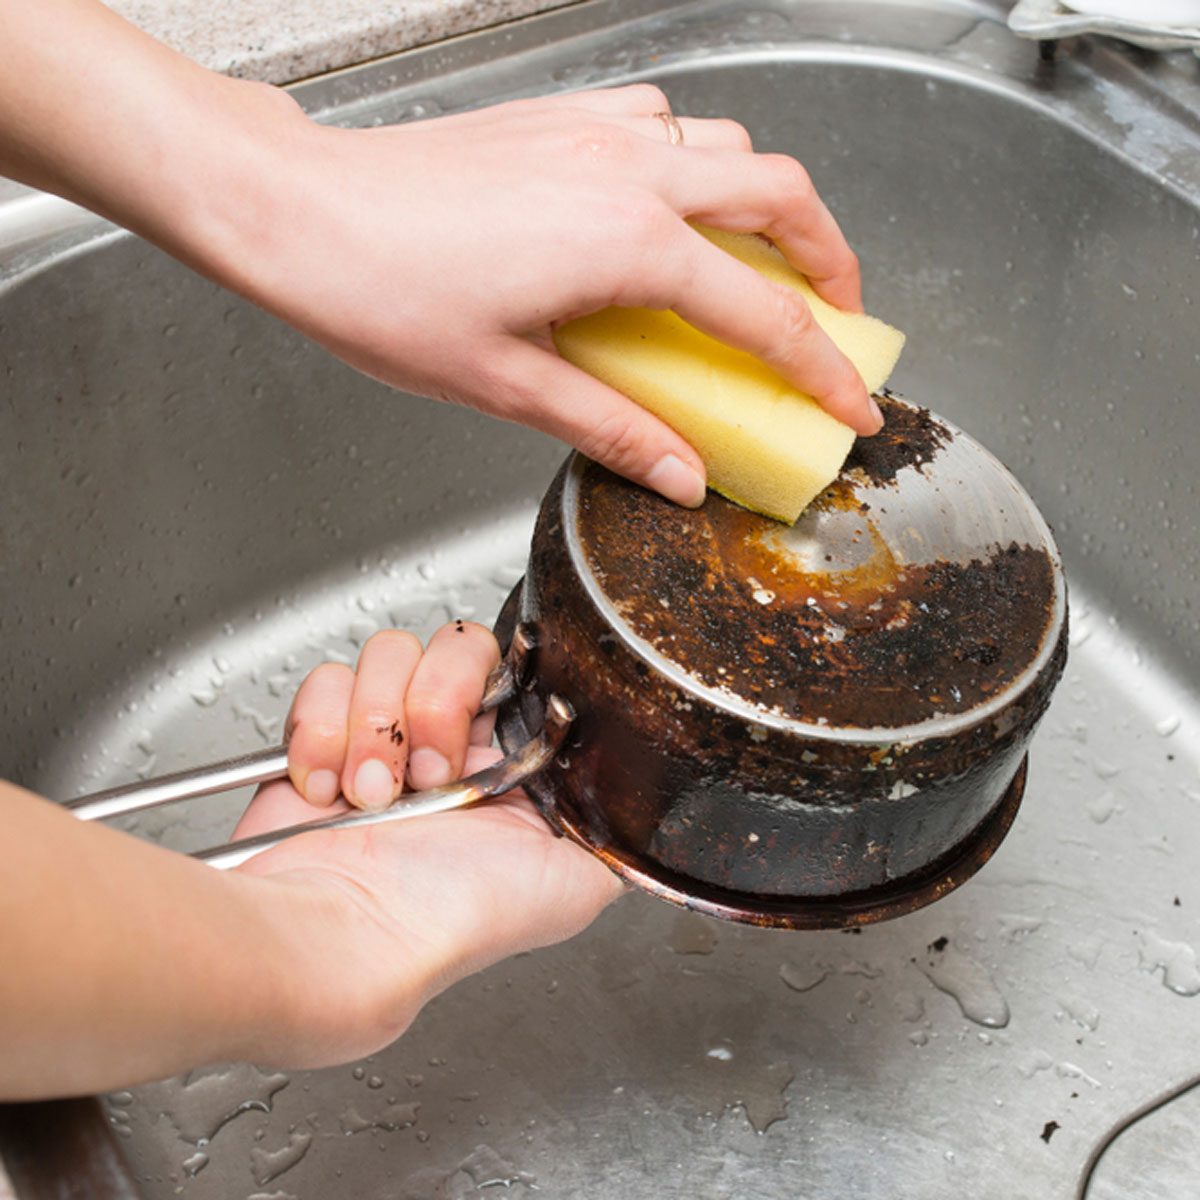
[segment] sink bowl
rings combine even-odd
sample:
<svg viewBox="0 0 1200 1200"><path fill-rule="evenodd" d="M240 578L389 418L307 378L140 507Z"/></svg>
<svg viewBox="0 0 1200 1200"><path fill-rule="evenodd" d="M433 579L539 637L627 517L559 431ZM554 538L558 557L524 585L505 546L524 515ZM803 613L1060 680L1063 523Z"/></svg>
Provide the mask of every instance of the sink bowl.
<svg viewBox="0 0 1200 1200"><path fill-rule="evenodd" d="M461 1197L496 1186L554 1197L979 1197L1183 1194L1200 1165L1194 1137L1165 1159L1126 1133L1116 1156L1101 1151L1138 1113L1200 1073L1200 579L1196 449L1200 444L1200 88L1186 64L1080 39L1047 64L1004 28L1002 6L970 3L591 3L301 85L295 93L320 119L352 124L405 120L538 91L650 78L664 85L677 111L739 118L759 145L803 159L862 257L870 309L910 335L895 387L971 432L1015 472L1055 528L1073 593L1068 671L1033 747L1025 802L1009 839L977 878L928 910L863 931L788 934L719 925L641 897L626 898L573 943L499 965L437 999L399 1043L362 1064L286 1075L236 1063L48 1113L68 1147L72 1125L100 1112L126 1165L125 1195ZM4 636L0 773L60 799L276 742L290 695L306 669L329 657L350 661L371 631L394 623L424 634L455 615L489 621L522 571L537 502L564 454L541 436L379 387L137 240L55 203L22 196L0 204L0 396L3 402L0 628ZM241 803L236 798L145 817L138 832L183 850L226 834ZM85 1153L12 1157L9 1170L24 1195L55 1170L85 1171Z"/></svg>

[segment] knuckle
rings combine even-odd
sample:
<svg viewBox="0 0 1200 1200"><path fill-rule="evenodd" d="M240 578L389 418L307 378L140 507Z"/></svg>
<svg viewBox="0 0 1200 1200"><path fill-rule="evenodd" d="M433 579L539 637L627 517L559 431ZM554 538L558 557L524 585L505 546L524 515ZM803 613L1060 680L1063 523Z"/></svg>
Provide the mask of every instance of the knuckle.
<svg viewBox="0 0 1200 1200"><path fill-rule="evenodd" d="M769 157L776 175L776 187L787 194L792 203L800 205L811 203L816 197L816 192L810 176L803 166L794 158L784 155L773 155Z"/></svg>
<svg viewBox="0 0 1200 1200"><path fill-rule="evenodd" d="M639 242L661 252L680 226L680 220L677 214L660 199L653 196L646 196L641 202L633 205L631 215L632 232Z"/></svg>
<svg viewBox="0 0 1200 1200"><path fill-rule="evenodd" d="M640 425L635 412L618 412L607 416L588 430L581 440L578 447L584 455L618 469L627 468L637 461L641 448Z"/></svg>
<svg viewBox="0 0 1200 1200"><path fill-rule="evenodd" d="M432 730L444 731L453 729L459 725L468 725L474 714L474 709L470 704L445 692L436 692L413 699L409 705L409 718L411 724L419 724Z"/></svg>
<svg viewBox="0 0 1200 1200"><path fill-rule="evenodd" d="M636 103L654 111L670 111L670 102L664 91L656 85L645 83L629 85L629 91Z"/></svg>
<svg viewBox="0 0 1200 1200"><path fill-rule="evenodd" d="M574 145L577 152L590 159L605 161L621 161L631 157L634 149L634 139L632 134L618 126L601 122L589 122L574 133Z"/></svg>
<svg viewBox="0 0 1200 1200"><path fill-rule="evenodd" d="M745 151L753 150L753 145L751 136L745 127L737 121L723 118L718 121L719 129L731 147Z"/></svg>
<svg viewBox="0 0 1200 1200"><path fill-rule="evenodd" d="M804 346L819 329L809 307L801 299L779 294L778 314L772 327L773 335L764 356L773 362L786 363L794 361L803 351Z"/></svg>
<svg viewBox="0 0 1200 1200"><path fill-rule="evenodd" d="M320 748L340 747L346 737L346 728L344 724L323 720L308 720L297 725L292 740L297 750Z"/></svg>
<svg viewBox="0 0 1200 1200"><path fill-rule="evenodd" d="M603 249L608 258L597 257L607 265L609 303L624 307L668 308L677 300L683 286L678 277L683 256L677 253L682 223L677 214L658 198L650 194L628 193L613 200L607 229L611 236ZM617 256L611 255L614 242L620 249Z"/></svg>
<svg viewBox="0 0 1200 1200"><path fill-rule="evenodd" d="M399 727L397 712L380 706L373 706L355 717L360 731L377 734L395 733L393 726Z"/></svg>

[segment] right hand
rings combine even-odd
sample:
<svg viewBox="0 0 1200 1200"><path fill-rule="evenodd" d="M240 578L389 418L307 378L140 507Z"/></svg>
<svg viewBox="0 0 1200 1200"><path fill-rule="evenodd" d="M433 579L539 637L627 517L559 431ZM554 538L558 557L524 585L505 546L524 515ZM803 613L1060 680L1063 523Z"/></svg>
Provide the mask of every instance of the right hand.
<svg viewBox="0 0 1200 1200"><path fill-rule="evenodd" d="M297 327L352 365L394 386L462 404L554 434L630 478L687 505L703 500L704 465L689 445L662 421L557 356L550 336L554 324L612 305L669 309L711 335L760 357L861 434L880 426L859 375L814 321L803 300L710 244L686 222L767 234L826 299L843 309L862 310L858 262L800 164L783 155L753 153L747 131L731 121L681 119L685 143L669 146L663 119L669 102L656 86L639 85L508 103L463 114L365 131L319 127L277 93L250 122L272 149L256 183L267 195L237 197L241 224L231 244L202 246L216 276Z"/></svg>

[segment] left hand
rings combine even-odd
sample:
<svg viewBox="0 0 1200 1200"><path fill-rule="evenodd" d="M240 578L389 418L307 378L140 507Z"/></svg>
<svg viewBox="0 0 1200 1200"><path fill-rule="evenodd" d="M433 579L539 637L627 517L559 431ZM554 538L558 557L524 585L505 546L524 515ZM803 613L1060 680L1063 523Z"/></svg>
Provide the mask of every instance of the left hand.
<svg viewBox="0 0 1200 1200"><path fill-rule="evenodd" d="M363 828L298 835L240 867L296 899L311 951L298 983L298 1018L260 1058L295 1066L328 1065L370 1053L402 1033L425 1001L457 979L514 953L563 940L580 931L624 889L618 878L578 846L555 835L526 797L520 792L463 810ZM385 773L396 795L405 777L426 787L448 769L450 779L480 769L500 757L489 747L491 720L475 717L488 672L499 658L495 640L483 626L457 622L438 631L423 654L415 637L393 631L377 634L365 646L356 671L330 664L316 669L301 685L289 721L291 779L262 787L233 835L243 837L349 810L347 800L327 798L328 781L315 773L336 768L336 778L360 804L375 802L375 787ZM314 805L299 789L320 792Z"/></svg>

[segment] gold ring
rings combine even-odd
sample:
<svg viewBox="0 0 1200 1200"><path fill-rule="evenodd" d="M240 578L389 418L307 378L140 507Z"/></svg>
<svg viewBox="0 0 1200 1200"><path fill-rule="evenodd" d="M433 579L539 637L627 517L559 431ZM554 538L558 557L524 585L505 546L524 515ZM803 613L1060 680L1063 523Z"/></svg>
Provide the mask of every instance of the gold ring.
<svg viewBox="0 0 1200 1200"><path fill-rule="evenodd" d="M652 114L653 117L659 120L664 124L667 134L668 144L674 146L683 144L684 140L683 129L674 114L669 111L660 111Z"/></svg>

